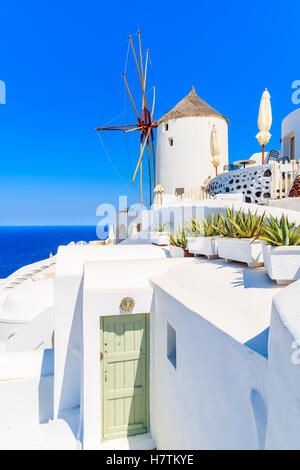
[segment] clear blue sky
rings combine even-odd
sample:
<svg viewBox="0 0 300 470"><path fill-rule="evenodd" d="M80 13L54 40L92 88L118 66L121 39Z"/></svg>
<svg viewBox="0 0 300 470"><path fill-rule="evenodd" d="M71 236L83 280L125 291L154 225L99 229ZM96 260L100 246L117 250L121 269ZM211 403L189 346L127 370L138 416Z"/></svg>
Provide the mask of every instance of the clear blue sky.
<svg viewBox="0 0 300 470"><path fill-rule="evenodd" d="M0 106L0 225L93 224L97 223L96 206L102 202L116 203L118 194L129 194L129 203L134 201L135 190L124 185L106 157L94 128L108 121L124 111L124 88L121 75L126 58L128 34L141 29L144 48L150 47L152 66L152 81L155 77L157 93L156 119L161 116L187 94L193 84L199 96L229 119L229 142L230 160L248 157L259 148L255 138L257 131L257 114L262 91L267 87L272 97L273 120L271 148L279 148L281 118L297 107L291 101L291 83L300 78L298 20L300 13L299 1L257 1L245 2L224 0L179 2L95 1L96 0L1 2L0 42L1 46L0 79L6 82L8 103ZM123 180L129 181L134 164L138 157L132 136L127 141L123 135L116 137L104 134L104 141ZM128 62L128 73L134 73L133 62ZM128 158L127 143L131 154Z"/></svg>

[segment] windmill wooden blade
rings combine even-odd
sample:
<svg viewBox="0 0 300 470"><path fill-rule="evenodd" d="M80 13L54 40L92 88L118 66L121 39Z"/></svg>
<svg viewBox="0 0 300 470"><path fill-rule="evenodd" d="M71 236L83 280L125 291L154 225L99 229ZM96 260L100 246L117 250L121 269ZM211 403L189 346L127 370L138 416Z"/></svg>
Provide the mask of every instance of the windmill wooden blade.
<svg viewBox="0 0 300 470"><path fill-rule="evenodd" d="M138 124L123 124L125 125L103 127L99 127L94 130L98 131L105 130L110 130L123 131L127 130L128 127L136 127L140 125Z"/></svg>
<svg viewBox="0 0 300 470"><path fill-rule="evenodd" d="M154 186L156 182L156 155L154 150L154 146L152 142L152 147L149 142L150 151L151 149L153 156L153 165L154 181Z"/></svg>
<svg viewBox="0 0 300 470"><path fill-rule="evenodd" d="M142 56L141 40L140 35L140 31L138 30L139 45L140 61L141 67L141 71L142 81L144 81L143 65Z"/></svg>
<svg viewBox="0 0 300 470"><path fill-rule="evenodd" d="M137 130L141 130L144 128L140 127L134 127L136 128L129 129L122 131L125 133Z"/></svg>
<svg viewBox="0 0 300 470"><path fill-rule="evenodd" d="M143 81L141 75L141 74L138 63L135 52L132 41L131 36L129 36L129 40L130 40L131 47L134 57L138 73L140 81L141 87L142 87L144 102L145 104L148 108L146 97L143 86Z"/></svg>
<svg viewBox="0 0 300 470"><path fill-rule="evenodd" d="M153 101L152 105L151 118L153 118L154 109L155 105L155 86L153 86Z"/></svg>
<svg viewBox="0 0 300 470"><path fill-rule="evenodd" d="M149 184L150 200L150 207L152 204L152 198L151 181L151 166L150 162L149 147L149 142L147 142L147 151L148 163L149 179Z"/></svg>
<svg viewBox="0 0 300 470"><path fill-rule="evenodd" d="M145 66L145 70L143 82L143 93L145 96L146 92L146 82L147 72L148 56L148 50L147 50ZM143 107L144 107L146 103L145 102L143 98Z"/></svg>
<svg viewBox="0 0 300 470"><path fill-rule="evenodd" d="M141 40L140 31L138 31L139 49L139 61L138 61L131 36L129 35L128 53L131 47L142 90L142 112L140 117L136 106L124 72L123 75L125 86L129 95L135 114L137 122L133 124L127 124L114 126L112 125L105 127L97 127L97 131L107 130L112 131L121 131L126 134L133 131L137 131L140 132L140 153L138 162L131 182L134 183L138 169L140 169L140 184L141 202L143 205L143 154L147 145L147 153L150 189L150 206L152 203L152 183L153 179L155 184L155 178L156 156L154 150L154 138L153 129L157 128L158 124L153 122L153 117L155 105L155 87L153 87L153 99L151 113L149 110L146 97L146 86L148 66L150 59L149 50L146 51L145 63L143 65L143 60ZM153 165L151 165L150 154L150 150L153 155ZM153 166L154 178L153 178L151 173L152 169Z"/></svg>
<svg viewBox="0 0 300 470"><path fill-rule="evenodd" d="M140 123L140 119L137 112L134 102L134 101L130 92L128 84L126 79L125 72L123 72L123 75L126 87L132 103L135 113L139 123Z"/></svg>
<svg viewBox="0 0 300 470"><path fill-rule="evenodd" d="M136 167L132 181L132 183L134 182L136 175L137 172L139 167L142 160L143 153L145 148L145 146L148 141L150 133L150 127L147 132L146 137L141 149L140 154L140 155L137 166Z"/></svg>

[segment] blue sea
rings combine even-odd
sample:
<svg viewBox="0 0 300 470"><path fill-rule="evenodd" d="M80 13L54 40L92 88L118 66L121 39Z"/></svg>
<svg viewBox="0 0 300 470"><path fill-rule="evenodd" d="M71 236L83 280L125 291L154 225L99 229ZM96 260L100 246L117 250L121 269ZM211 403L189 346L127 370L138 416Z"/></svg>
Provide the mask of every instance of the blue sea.
<svg viewBox="0 0 300 470"><path fill-rule="evenodd" d="M6 277L21 267L49 257L50 252L56 254L59 245L66 245L72 241L89 241L98 239L95 226L42 226L38 227L0 227L0 279ZM100 235L100 239L106 239L106 235L104 227Z"/></svg>

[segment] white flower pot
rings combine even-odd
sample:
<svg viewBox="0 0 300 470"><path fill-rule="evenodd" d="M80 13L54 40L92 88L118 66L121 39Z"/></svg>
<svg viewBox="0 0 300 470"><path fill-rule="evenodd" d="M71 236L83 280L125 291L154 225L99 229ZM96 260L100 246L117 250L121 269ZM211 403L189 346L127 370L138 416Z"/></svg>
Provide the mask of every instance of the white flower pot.
<svg viewBox="0 0 300 470"><path fill-rule="evenodd" d="M170 256L173 258L184 257L185 255L184 249L183 248L172 245L170 245Z"/></svg>
<svg viewBox="0 0 300 470"><path fill-rule="evenodd" d="M218 256L217 242L215 237L189 237L187 238L188 242L188 248L190 252L190 253L204 255L208 257L209 258L217 258Z"/></svg>
<svg viewBox="0 0 300 470"><path fill-rule="evenodd" d="M170 255L172 258L183 257L193 257L193 254L190 254L188 250L189 249L183 249L183 248L172 245L170 245Z"/></svg>
<svg viewBox="0 0 300 470"><path fill-rule="evenodd" d="M300 246L279 246L274 247L266 243L262 243L263 253L263 257L265 266L268 273L271 279L276 280L277 284L282 285L288 284L295 280L300 279Z"/></svg>
<svg viewBox="0 0 300 470"><path fill-rule="evenodd" d="M194 251L193 251L196 245L198 237L194 237L190 236L192 237L187 237L187 249L192 253L194 253Z"/></svg>
<svg viewBox="0 0 300 470"><path fill-rule="evenodd" d="M248 264L249 267L256 267L263 266L262 244L260 240L256 240L245 238L240 239L227 237L217 237L218 252L220 257L226 260L239 261Z"/></svg>
<svg viewBox="0 0 300 470"><path fill-rule="evenodd" d="M157 232L153 231L150 235L151 236L151 240L153 244L161 246L165 246L169 244L169 233L167 232Z"/></svg>

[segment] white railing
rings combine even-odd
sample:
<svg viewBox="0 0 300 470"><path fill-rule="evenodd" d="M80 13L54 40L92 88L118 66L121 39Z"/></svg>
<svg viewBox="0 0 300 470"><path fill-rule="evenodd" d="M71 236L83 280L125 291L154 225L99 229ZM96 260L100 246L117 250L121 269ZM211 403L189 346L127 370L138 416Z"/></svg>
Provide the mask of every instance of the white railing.
<svg viewBox="0 0 300 470"><path fill-rule="evenodd" d="M215 199L215 196L210 195L206 192L206 188L202 186L203 187L195 187L191 189L187 190L182 194L177 196L177 201L181 201L185 199L192 199L193 201L206 200L211 199Z"/></svg>
<svg viewBox="0 0 300 470"><path fill-rule="evenodd" d="M287 198L290 190L293 184L296 177L300 171L300 160L298 161L293 160L288 163L279 163L275 162L273 165L273 199L278 199Z"/></svg>
<svg viewBox="0 0 300 470"><path fill-rule="evenodd" d="M271 199L278 199L287 198L296 177L300 175L300 161L294 160L288 163L274 162L272 165L268 164L267 168L271 170L272 174L270 176L272 179L272 184ZM176 196L176 201L179 202L188 199L193 201L210 200L216 199L216 197L208 194L206 191L206 186L202 185L184 191L183 193ZM161 185L157 185L154 204L156 209L162 206L162 199L164 191ZM232 172L221 173L220 176L228 175ZM239 171L247 172L247 167L246 169L236 170L235 173ZM248 169L252 171L255 167L252 166Z"/></svg>

